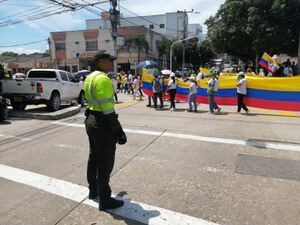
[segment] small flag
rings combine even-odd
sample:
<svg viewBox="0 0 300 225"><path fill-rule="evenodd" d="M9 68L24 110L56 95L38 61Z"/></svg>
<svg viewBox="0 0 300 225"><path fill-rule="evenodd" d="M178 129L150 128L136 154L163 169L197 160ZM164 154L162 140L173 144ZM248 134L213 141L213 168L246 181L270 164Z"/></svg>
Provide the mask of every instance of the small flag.
<svg viewBox="0 0 300 225"><path fill-rule="evenodd" d="M210 69L205 69L207 68L200 67L200 69L199 69L202 74L206 76L209 75L210 75L211 71Z"/></svg>
<svg viewBox="0 0 300 225"><path fill-rule="evenodd" d="M265 52L261 58L258 64L266 69L272 73L275 73L279 67L279 66L272 58L272 57Z"/></svg>

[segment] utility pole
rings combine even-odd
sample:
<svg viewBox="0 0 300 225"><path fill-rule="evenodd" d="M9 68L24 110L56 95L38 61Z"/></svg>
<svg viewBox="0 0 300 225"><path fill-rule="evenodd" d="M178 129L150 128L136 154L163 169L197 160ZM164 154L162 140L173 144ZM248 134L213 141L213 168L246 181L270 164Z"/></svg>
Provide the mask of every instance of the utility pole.
<svg viewBox="0 0 300 225"><path fill-rule="evenodd" d="M192 9L191 11L185 11L187 10L181 11L177 11L177 13L183 13L183 35L182 40L186 39L188 36L188 17L187 13L191 13L195 10ZM185 45L184 45L185 43L183 42L183 49L182 66L182 72L183 72L185 61Z"/></svg>
<svg viewBox="0 0 300 225"><path fill-rule="evenodd" d="M114 56L117 57L117 27L120 17L120 11L117 10L118 2L118 0L110 0L111 6L110 12L111 30L111 35L113 39L114 52ZM114 74L116 77L117 73L117 62L115 59L114 64Z"/></svg>
<svg viewBox="0 0 300 225"><path fill-rule="evenodd" d="M53 68L53 65L52 62L53 64L52 60L53 62L52 57L51 44L51 40L49 36L48 38L48 42L49 50L50 64L50 68Z"/></svg>

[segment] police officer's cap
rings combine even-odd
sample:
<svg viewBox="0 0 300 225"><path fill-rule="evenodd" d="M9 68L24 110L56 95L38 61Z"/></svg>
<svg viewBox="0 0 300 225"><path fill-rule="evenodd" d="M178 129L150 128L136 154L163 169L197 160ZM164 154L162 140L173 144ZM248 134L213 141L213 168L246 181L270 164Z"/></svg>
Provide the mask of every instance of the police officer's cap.
<svg viewBox="0 0 300 225"><path fill-rule="evenodd" d="M104 59L104 58L114 61L112 60L116 60L116 57L111 55L108 51L102 50L98 52L97 52L95 56L94 55L94 59L97 61L100 59Z"/></svg>

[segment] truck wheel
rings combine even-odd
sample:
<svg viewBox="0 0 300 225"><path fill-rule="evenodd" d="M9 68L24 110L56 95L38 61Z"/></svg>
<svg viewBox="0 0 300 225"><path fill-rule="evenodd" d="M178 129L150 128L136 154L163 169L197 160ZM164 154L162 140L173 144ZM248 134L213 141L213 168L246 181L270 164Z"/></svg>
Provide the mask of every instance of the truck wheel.
<svg viewBox="0 0 300 225"><path fill-rule="evenodd" d="M49 103L48 102L47 106L50 111L55 111L59 110L61 102L60 97L58 93L53 93L51 96Z"/></svg>
<svg viewBox="0 0 300 225"><path fill-rule="evenodd" d="M11 105L14 110L16 110L20 111L25 110L25 109L27 105L23 103L19 103L15 102L12 100L11 101Z"/></svg>
<svg viewBox="0 0 300 225"><path fill-rule="evenodd" d="M4 122L2 121L7 120L7 108L6 107L2 109L0 109L0 122Z"/></svg>
<svg viewBox="0 0 300 225"><path fill-rule="evenodd" d="M84 107L85 103L85 95L83 91L81 91L78 99L78 104L82 105L80 106L83 107Z"/></svg>

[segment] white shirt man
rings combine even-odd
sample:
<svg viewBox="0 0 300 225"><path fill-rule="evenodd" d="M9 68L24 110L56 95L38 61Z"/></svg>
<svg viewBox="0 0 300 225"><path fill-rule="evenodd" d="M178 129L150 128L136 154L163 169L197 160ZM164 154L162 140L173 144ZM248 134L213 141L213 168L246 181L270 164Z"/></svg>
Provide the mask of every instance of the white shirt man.
<svg viewBox="0 0 300 225"><path fill-rule="evenodd" d="M239 93L245 95L247 94L247 81L245 77L241 79L238 81L237 89L237 93Z"/></svg>

